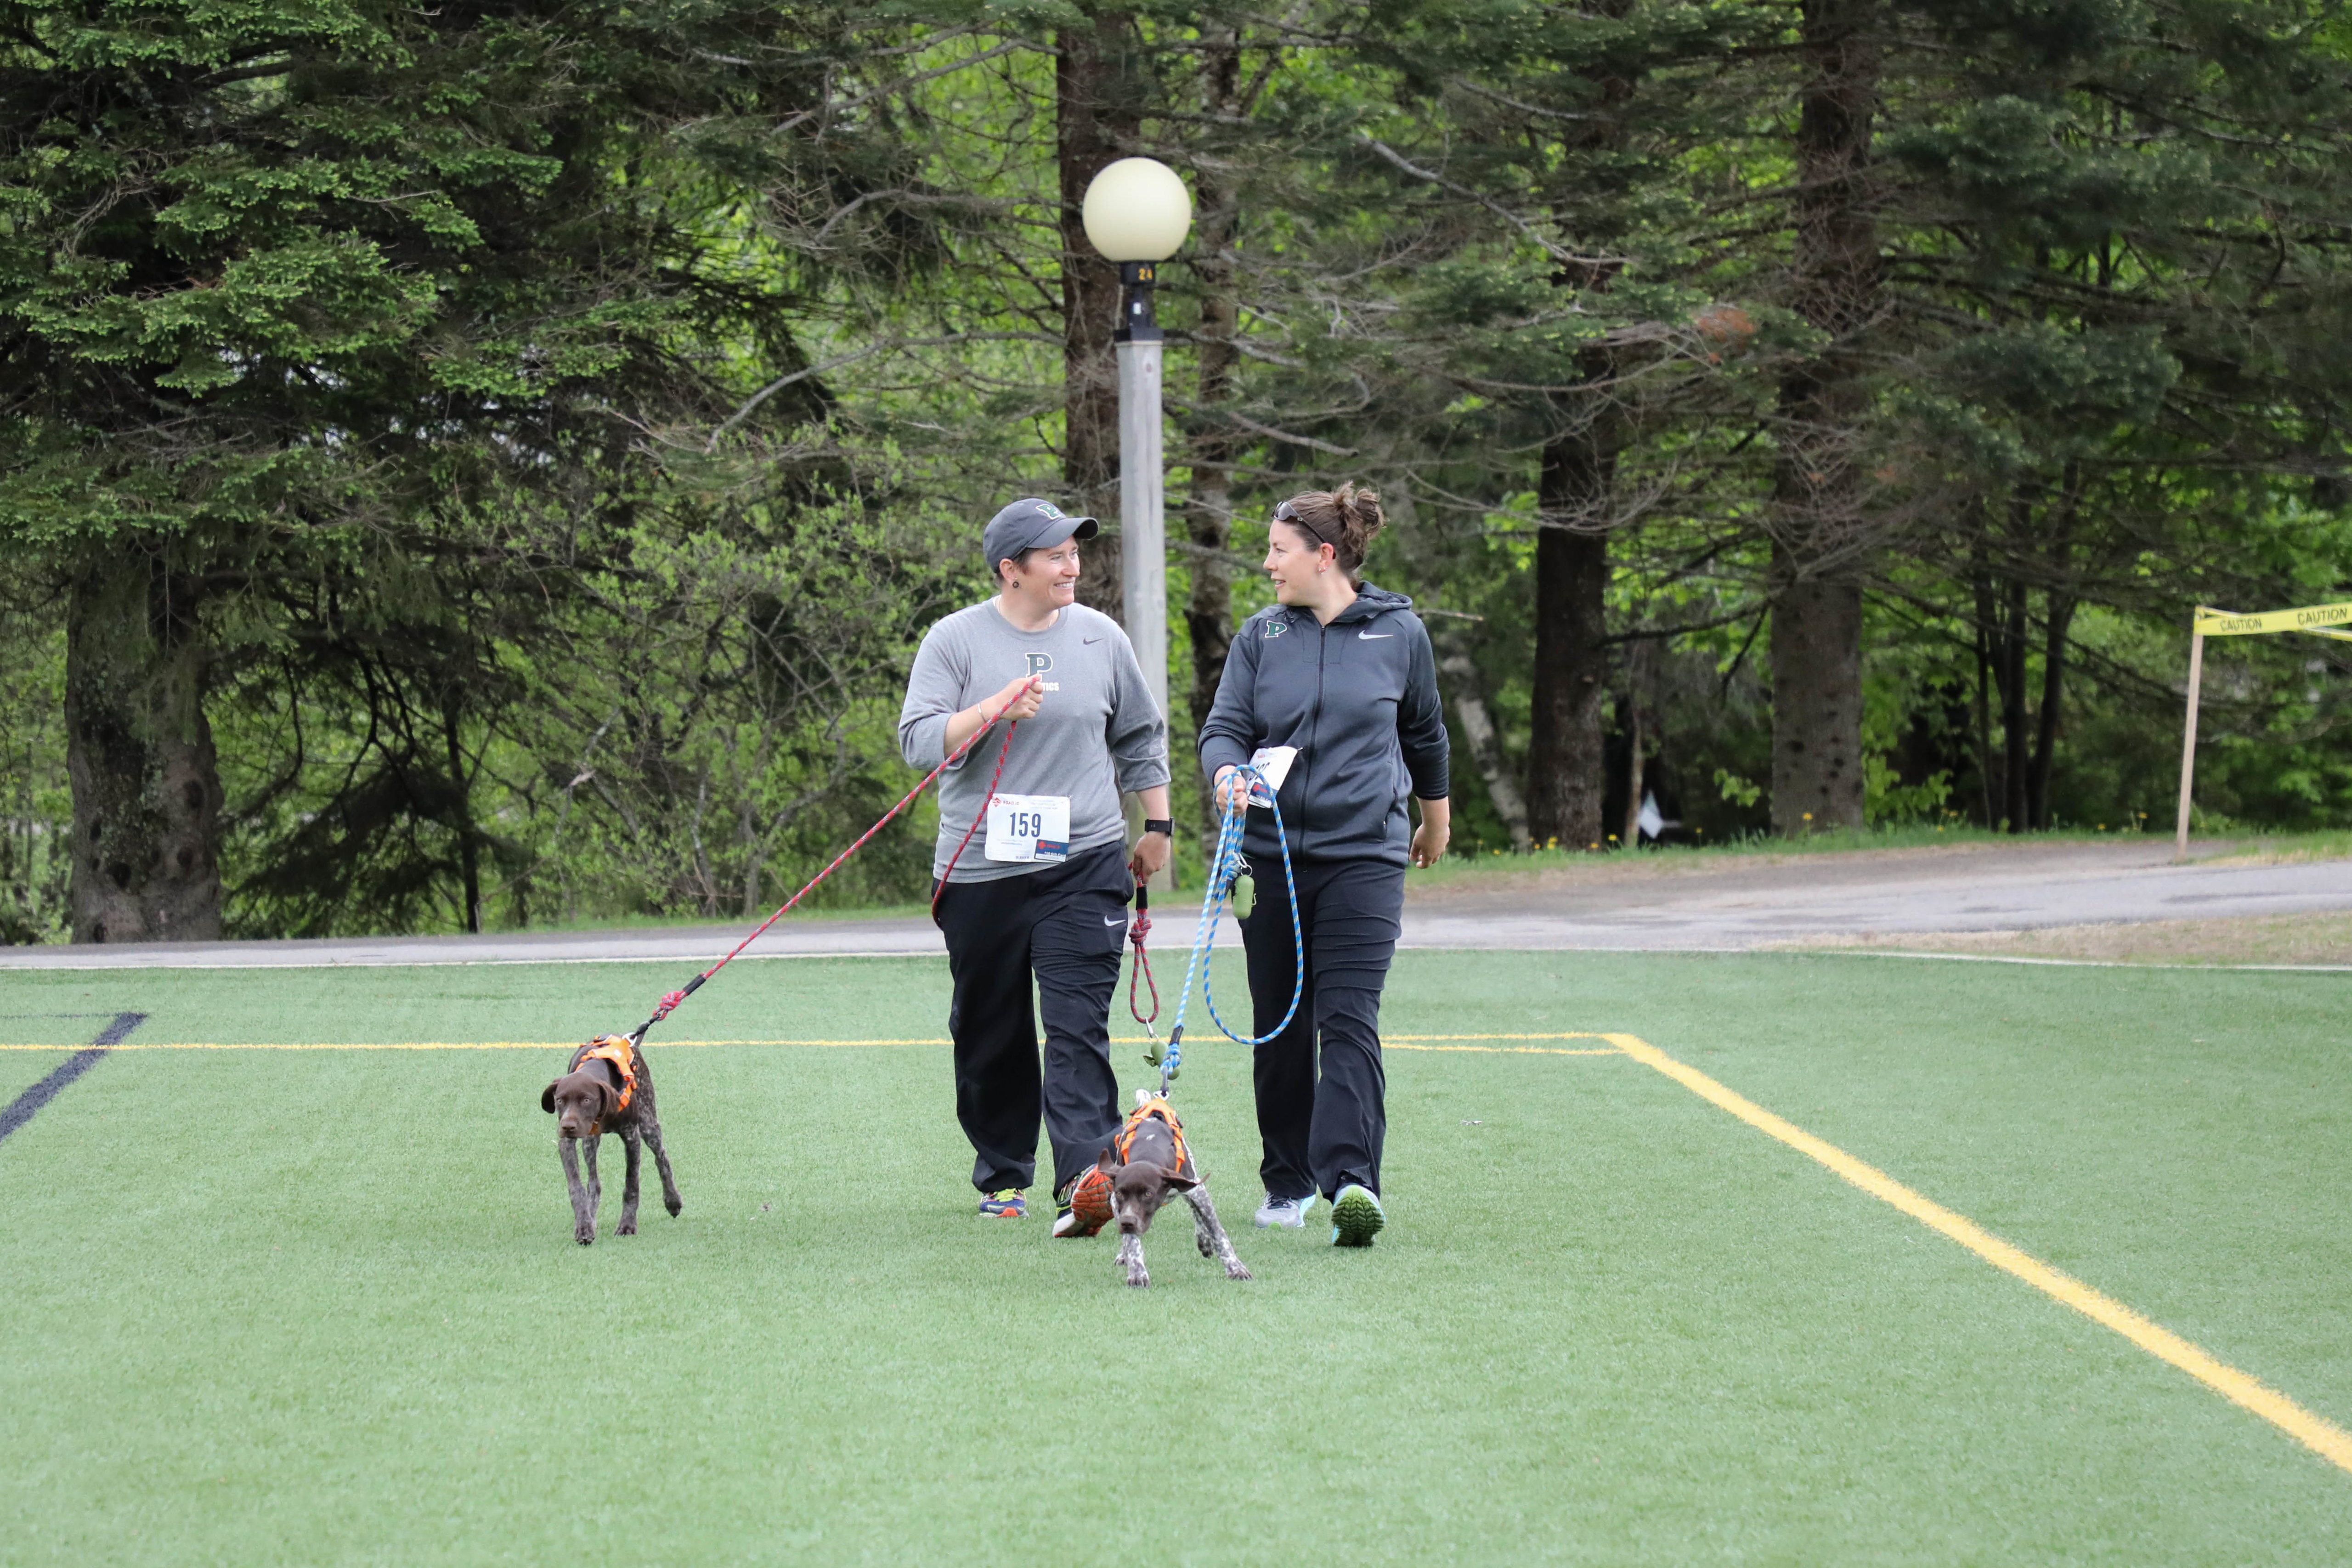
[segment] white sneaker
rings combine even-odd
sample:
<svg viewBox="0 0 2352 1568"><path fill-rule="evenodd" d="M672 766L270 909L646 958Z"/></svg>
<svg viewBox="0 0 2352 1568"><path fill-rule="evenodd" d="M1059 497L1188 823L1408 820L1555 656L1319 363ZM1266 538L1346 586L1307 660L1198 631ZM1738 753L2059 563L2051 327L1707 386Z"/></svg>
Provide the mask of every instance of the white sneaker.
<svg viewBox="0 0 2352 1568"><path fill-rule="evenodd" d="M1316 1195L1311 1193L1303 1198L1277 1197L1268 1195L1255 1214L1255 1223L1259 1228L1304 1228L1308 1212L1316 1202Z"/></svg>

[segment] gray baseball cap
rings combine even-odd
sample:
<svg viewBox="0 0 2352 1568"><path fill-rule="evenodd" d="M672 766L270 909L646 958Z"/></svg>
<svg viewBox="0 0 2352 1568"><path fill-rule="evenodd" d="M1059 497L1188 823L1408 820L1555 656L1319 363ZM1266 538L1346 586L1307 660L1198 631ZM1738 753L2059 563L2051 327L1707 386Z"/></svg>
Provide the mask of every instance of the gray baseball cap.
<svg viewBox="0 0 2352 1568"><path fill-rule="evenodd" d="M1072 517L1049 501L1027 497L1007 505L990 520L983 533L983 556L992 576L1000 561L1019 556L1027 549L1055 546L1071 538L1089 540L1098 533L1098 522L1090 517Z"/></svg>

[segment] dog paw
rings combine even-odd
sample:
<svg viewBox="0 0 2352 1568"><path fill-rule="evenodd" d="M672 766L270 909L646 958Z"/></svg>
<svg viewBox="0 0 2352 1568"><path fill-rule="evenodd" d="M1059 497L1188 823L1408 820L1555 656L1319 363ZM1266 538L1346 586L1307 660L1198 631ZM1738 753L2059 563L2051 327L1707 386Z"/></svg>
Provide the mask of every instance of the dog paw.
<svg viewBox="0 0 2352 1568"><path fill-rule="evenodd" d="M1214 1249L1211 1241L1206 1236L1196 1233L1195 1239L1197 1249L1202 1258L1211 1258L1215 1255Z"/></svg>
<svg viewBox="0 0 2352 1568"><path fill-rule="evenodd" d="M1126 1281L1130 1288L1139 1289L1148 1288L1150 1282L1148 1272L1139 1270L1129 1272Z"/></svg>
<svg viewBox="0 0 2352 1568"><path fill-rule="evenodd" d="M682 1208L682 1200L675 1195L665 1197L665 1207L670 1217L676 1218L680 1215Z"/></svg>
<svg viewBox="0 0 2352 1568"><path fill-rule="evenodd" d="M1228 1279L1234 1281L1249 1281L1254 1279L1253 1272L1237 1260L1227 1263L1226 1271Z"/></svg>
<svg viewBox="0 0 2352 1568"><path fill-rule="evenodd" d="M593 1244L594 1238L593 1227L581 1227L575 1228L575 1242L583 1247Z"/></svg>
<svg viewBox="0 0 2352 1568"><path fill-rule="evenodd" d="M618 1226L616 1233L621 1236L632 1236L637 1234L637 1227L634 1218L625 1219Z"/></svg>

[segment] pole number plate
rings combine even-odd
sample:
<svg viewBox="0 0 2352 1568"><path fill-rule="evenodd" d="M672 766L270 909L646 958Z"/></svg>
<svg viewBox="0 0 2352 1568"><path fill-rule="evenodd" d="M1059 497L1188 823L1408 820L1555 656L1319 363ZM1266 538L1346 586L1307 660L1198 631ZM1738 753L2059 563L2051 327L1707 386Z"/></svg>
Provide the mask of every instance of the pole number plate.
<svg viewBox="0 0 2352 1568"><path fill-rule="evenodd" d="M988 806L985 855L991 861L1011 862L1066 860L1068 853L1070 808L1067 797L1024 795L997 795Z"/></svg>

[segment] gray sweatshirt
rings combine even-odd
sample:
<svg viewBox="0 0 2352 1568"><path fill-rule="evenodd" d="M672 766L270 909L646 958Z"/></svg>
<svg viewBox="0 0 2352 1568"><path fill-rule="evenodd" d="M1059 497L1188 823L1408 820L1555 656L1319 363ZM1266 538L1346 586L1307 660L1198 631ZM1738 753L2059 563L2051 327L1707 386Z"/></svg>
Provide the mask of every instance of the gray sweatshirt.
<svg viewBox="0 0 2352 1568"><path fill-rule="evenodd" d="M929 769L946 757L946 723L955 712L980 704L1024 674L1038 675L1045 685L1038 715L1019 724L1006 758L997 793L1067 797L1070 809L1070 856L1123 841L1126 830L1118 796L1169 783L1166 727L1147 687L1138 658L1119 624L1097 611L1076 605L1061 610L1054 624L1037 632L1020 632L1006 620L991 600L946 616L927 632L914 662L898 727L902 754L908 764ZM1004 733L1002 723L981 737L940 784L940 825L932 873L960 883L1046 871L1055 862L998 862L983 858L987 829L983 821L950 873L949 859L982 810Z"/></svg>

